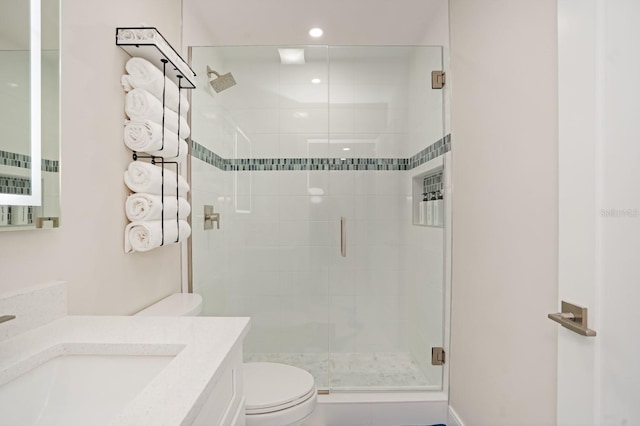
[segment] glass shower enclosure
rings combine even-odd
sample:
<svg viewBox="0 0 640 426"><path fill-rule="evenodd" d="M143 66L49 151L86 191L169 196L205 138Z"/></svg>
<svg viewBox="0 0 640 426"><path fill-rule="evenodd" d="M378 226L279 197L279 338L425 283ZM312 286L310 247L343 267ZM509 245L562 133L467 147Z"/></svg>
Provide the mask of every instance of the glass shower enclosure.
<svg viewBox="0 0 640 426"><path fill-rule="evenodd" d="M191 48L191 63L200 80L192 95L192 154L190 167L192 191L191 283L193 291L202 294L204 315L252 317L252 325L244 347L246 361L273 361L303 367L314 375L319 390L419 390L442 389L442 367L431 365L431 348L443 346L444 286L444 224L426 220L427 199L433 195L432 209L442 189L442 158L450 146L443 132L443 91L431 87L431 71L442 69L442 48L427 46L236 46ZM205 220L205 210L219 214L218 224Z"/></svg>

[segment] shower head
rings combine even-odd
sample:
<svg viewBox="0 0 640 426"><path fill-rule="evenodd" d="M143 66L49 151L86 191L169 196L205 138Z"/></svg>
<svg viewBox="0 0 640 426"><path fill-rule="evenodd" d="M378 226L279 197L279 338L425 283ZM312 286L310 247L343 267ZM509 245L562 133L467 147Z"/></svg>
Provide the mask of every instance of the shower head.
<svg viewBox="0 0 640 426"><path fill-rule="evenodd" d="M236 82L234 78L230 72L226 74L221 75L217 72L213 70L207 65L207 74L210 79L211 77L212 74L215 74L216 78L210 80L209 83L214 90L218 93L230 87L235 86Z"/></svg>

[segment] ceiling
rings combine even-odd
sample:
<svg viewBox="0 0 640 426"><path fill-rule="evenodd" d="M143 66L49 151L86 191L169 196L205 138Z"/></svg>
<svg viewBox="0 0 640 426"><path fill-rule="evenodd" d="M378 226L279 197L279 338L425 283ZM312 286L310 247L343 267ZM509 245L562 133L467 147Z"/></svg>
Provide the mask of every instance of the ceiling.
<svg viewBox="0 0 640 426"><path fill-rule="evenodd" d="M425 35L432 26L447 27L447 23L437 22L447 18L448 0L235 0L220 1L204 0L183 0L183 30L185 37L184 43L189 46L206 45L279 45L283 44L376 45L415 45L424 44ZM308 34L309 29L316 26L324 29L325 33L321 39L312 39Z"/></svg>

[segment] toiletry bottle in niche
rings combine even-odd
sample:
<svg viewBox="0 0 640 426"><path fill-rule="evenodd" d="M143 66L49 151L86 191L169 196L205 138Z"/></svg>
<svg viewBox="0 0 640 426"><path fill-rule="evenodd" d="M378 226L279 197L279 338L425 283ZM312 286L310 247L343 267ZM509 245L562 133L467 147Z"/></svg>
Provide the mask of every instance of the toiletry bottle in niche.
<svg viewBox="0 0 640 426"><path fill-rule="evenodd" d="M431 226L433 225L433 217L434 197L435 193L431 192L428 195L427 199L428 199L426 208L427 212L426 225Z"/></svg>
<svg viewBox="0 0 640 426"><path fill-rule="evenodd" d="M418 212L417 223L420 225L426 225L427 213L427 199L428 193L423 193L423 199L418 204Z"/></svg>
<svg viewBox="0 0 640 426"><path fill-rule="evenodd" d="M443 191L441 190L437 192L435 201L434 202L434 226L444 226L444 208Z"/></svg>

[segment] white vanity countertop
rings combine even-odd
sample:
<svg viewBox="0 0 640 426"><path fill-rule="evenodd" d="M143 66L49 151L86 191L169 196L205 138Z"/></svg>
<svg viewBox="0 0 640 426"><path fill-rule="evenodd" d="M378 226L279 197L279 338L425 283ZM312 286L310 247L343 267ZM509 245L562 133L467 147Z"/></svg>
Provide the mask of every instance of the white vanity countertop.
<svg viewBox="0 0 640 426"><path fill-rule="evenodd" d="M175 425L189 424L195 419L211 388L206 386L216 382L227 357L236 344L241 343L249 328L249 318L241 317L164 317L124 316L120 317L94 316L67 316L0 342L0 385L58 355L69 354L176 355L174 359L152 380L113 423L117 425Z"/></svg>

